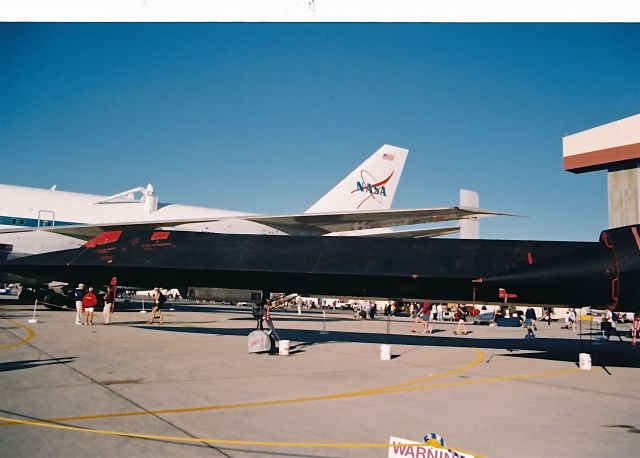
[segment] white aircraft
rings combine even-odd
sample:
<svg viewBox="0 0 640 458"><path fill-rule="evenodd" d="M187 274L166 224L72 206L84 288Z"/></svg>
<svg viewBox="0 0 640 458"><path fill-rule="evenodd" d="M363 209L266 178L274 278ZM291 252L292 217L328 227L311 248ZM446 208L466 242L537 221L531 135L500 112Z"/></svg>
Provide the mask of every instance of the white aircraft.
<svg viewBox="0 0 640 458"><path fill-rule="evenodd" d="M150 183L146 188L140 187L109 196L60 191L55 188L47 189L0 185L0 243L14 246L9 257L15 257L77 247L102 232L104 228L125 227L149 227L172 226L187 230L219 232L270 234L327 232L313 225L288 221L287 217L269 217L238 211L174 204L159 203ZM388 145L384 145L302 215L292 215L289 219L320 212L334 212L341 213L388 210L391 206L406 159L409 150Z"/></svg>
<svg viewBox="0 0 640 458"><path fill-rule="evenodd" d="M385 144L312 206L303 214L272 216L203 207L159 203L151 185L144 188L135 188L109 197L60 191L54 188L47 189L0 185L0 245L0 251L4 247L6 258L79 247L86 241L107 230L135 228L146 229L161 227L172 227L183 230L232 233L320 235L359 230L358 235L368 235L360 230L464 219L480 215L494 215L498 213L472 208L455 207L408 210L390 210L405 162L409 150ZM441 233L433 229L407 232L411 237L422 234L433 235L451 232L452 228L443 228Z"/></svg>

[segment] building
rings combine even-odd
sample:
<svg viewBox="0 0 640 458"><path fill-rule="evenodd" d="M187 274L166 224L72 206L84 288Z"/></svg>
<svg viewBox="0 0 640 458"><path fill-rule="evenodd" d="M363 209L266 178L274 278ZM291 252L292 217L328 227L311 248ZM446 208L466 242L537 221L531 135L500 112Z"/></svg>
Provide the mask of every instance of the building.
<svg viewBox="0 0 640 458"><path fill-rule="evenodd" d="M563 152L564 170L576 173L583 173L598 170L608 170L608 191L609 227L616 227L635 224L640 224L640 114L633 116L563 137Z"/></svg>

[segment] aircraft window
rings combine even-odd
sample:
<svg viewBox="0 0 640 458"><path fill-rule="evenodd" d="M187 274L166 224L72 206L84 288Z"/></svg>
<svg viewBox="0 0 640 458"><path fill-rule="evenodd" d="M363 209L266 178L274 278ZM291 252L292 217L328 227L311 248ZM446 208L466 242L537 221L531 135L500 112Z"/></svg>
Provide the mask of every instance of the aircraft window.
<svg viewBox="0 0 640 458"><path fill-rule="evenodd" d="M20 225L24 225L25 224L24 219L20 219L19 223Z"/></svg>
<svg viewBox="0 0 640 458"><path fill-rule="evenodd" d="M11 223L13 225L15 225L17 223L17 219L16 218L12 218Z"/></svg>

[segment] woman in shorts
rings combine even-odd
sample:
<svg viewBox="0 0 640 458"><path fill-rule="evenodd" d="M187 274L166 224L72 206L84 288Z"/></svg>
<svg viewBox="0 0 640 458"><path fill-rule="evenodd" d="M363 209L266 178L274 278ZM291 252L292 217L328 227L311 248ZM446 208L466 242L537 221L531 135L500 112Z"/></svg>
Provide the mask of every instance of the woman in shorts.
<svg viewBox="0 0 640 458"><path fill-rule="evenodd" d="M87 293L83 296L82 301L83 309L86 314L86 320L85 325L92 325L94 312L98 301L92 287L90 287Z"/></svg>
<svg viewBox="0 0 640 458"><path fill-rule="evenodd" d="M429 321L432 309L432 305L426 300L423 304L416 317L415 322L414 328L410 329L412 333L416 333L418 328L419 324L423 324L424 328L422 332L424 334L433 332L429 325Z"/></svg>
<svg viewBox="0 0 640 458"><path fill-rule="evenodd" d="M457 329L453 333L457 335L460 334L464 335L468 334L465 324L467 314L466 309L463 305L458 305L458 308L456 314L458 320L458 324Z"/></svg>

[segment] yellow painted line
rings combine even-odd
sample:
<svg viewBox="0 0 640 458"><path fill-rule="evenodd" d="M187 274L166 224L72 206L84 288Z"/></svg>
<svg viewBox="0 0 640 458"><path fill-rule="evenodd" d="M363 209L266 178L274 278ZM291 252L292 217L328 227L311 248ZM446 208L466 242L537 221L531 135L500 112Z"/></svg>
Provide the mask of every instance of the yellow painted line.
<svg viewBox="0 0 640 458"><path fill-rule="evenodd" d="M300 398L285 400L262 401L204 406L200 407L169 409L163 409L148 411L125 412L69 417L50 418L42 421L55 422L80 421L85 420L153 415L159 415L228 410L243 408L275 406L316 401L340 399L355 397L423 391L452 388L471 385L492 383L558 376L582 372L579 368L523 374L517 374L509 376L476 379L401 388L390 388L384 387L376 389ZM11 422L2 422L0 426L8 426L15 423Z"/></svg>
<svg viewBox="0 0 640 458"><path fill-rule="evenodd" d="M0 417L4 425L18 424L96 434L158 440L172 442L196 442L223 445L232 445L282 447L335 448L388 448L394 445L386 443L382 444L374 443L334 443L251 441L170 436L130 433L115 431L83 428L49 423L56 421L82 420L157 414L164 414L219 410L260 406L272 406L321 400L338 399L352 397L452 388L461 386L531 379L571 374L583 372L578 368L503 376L424 385L419 384L459 372L474 366L484 359L484 353L476 349L476 359L470 363L443 373L410 381L400 384L365 390L327 395L284 400L252 402L179 409L166 409L153 411L120 413L73 417L34 421L22 420L4 417ZM446 447L450 449L480 457L482 455L452 447Z"/></svg>
<svg viewBox="0 0 640 458"><path fill-rule="evenodd" d="M479 349L475 348L473 349L476 354L476 358L469 363L459 367L440 373L431 376L420 378L413 380L394 385L390 385L382 387L378 389L387 389L406 386L413 385L442 378L462 372L463 372L472 368L484 361L485 355L483 351Z"/></svg>
<svg viewBox="0 0 640 458"><path fill-rule="evenodd" d="M408 385L422 383L448 376L467 370L481 363L484 359L484 352L475 348L476 358L472 361L462 366L438 374L409 381L402 384L384 386L375 388L339 393L280 400L246 402L195 407L128 412L110 413L80 416L52 418L45 420L59 422L124 417L187 413L261 407L269 407L310 402L333 400L409 391L415 391L415 389L401 387ZM8 425L12 423L0 423L0 427Z"/></svg>
<svg viewBox="0 0 640 458"><path fill-rule="evenodd" d="M82 428L71 426L48 423L40 421L32 421L1 417L0 420L15 423L40 427L63 430L93 434L97 434L115 436L176 442L201 443L224 445L262 446L277 447L294 447L317 448L389 448L395 446L422 446L426 444L400 444L378 443L335 443L313 442L290 442L234 440L222 439L196 438L176 436L156 435L137 433L130 433L118 431ZM462 452L469 453L480 458L482 456L471 452ZM452 447L444 447L452 450L463 451Z"/></svg>
<svg viewBox="0 0 640 458"><path fill-rule="evenodd" d="M578 368L569 369L532 373L520 374L516 374L508 376L483 378L479 379L475 379L445 383L437 383L423 386L419 386L405 389L390 390L385 392L381 390L380 394L413 391L425 391L429 390L450 388L469 385L503 382L512 381L523 380L535 378L541 378L579 373L585 372Z"/></svg>
<svg viewBox="0 0 640 458"><path fill-rule="evenodd" d="M2 318L23 329L27 332L27 336L14 343L0 345L0 350L4 350L10 348L17 347L23 345L27 343L35 337L35 331L29 327L20 323L17 321L7 318Z"/></svg>

